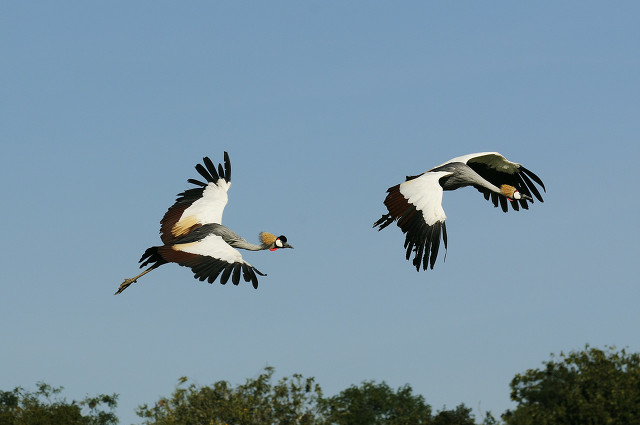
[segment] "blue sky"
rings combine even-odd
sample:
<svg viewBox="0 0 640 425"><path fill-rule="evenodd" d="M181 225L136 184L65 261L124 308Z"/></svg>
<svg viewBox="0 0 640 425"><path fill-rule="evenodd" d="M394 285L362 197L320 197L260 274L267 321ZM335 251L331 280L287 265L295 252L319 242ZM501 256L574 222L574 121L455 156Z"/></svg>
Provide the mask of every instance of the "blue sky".
<svg viewBox="0 0 640 425"><path fill-rule="evenodd" d="M274 365L278 377L298 373L315 377L329 396L364 380L386 381L392 388L408 383L436 409L465 403L477 413L491 411L497 416L511 406L508 384L514 375L549 359L549 354L607 344L640 352L637 224L640 87L640 33L637 2L290 2L140 2L4 2L0 7L0 143L0 179L4 196L0 312L0 389L32 388L37 380L64 387L69 399L97 393L118 393L121 424L139 423L134 407L170 394L181 375L205 386L221 379L236 385ZM224 150L230 153L234 181L223 223L253 242L261 230L286 235L296 250L248 253L244 257L266 274L258 288L200 284L188 269L171 264L153 271L116 298L112 294L124 278L137 274L137 261L145 248L159 243L159 221L204 155L220 162ZM502 213L471 188L445 194L449 245L446 261L439 259L434 270L417 273L404 258L402 233L395 226L378 233L370 226L382 213L386 188L457 155L496 150L537 173L546 184L545 203L535 203L529 211Z"/></svg>

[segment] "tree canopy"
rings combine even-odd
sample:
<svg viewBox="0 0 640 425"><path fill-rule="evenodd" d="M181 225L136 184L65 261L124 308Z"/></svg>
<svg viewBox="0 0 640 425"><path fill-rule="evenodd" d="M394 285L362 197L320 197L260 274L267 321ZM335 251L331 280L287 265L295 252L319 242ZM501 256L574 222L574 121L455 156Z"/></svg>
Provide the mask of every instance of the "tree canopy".
<svg viewBox="0 0 640 425"><path fill-rule="evenodd" d="M471 410L462 405L453 410L443 410L433 417L431 408L421 395L414 395L411 387L407 384L394 391L386 383L364 382L359 386L352 386L332 397L324 398L320 386L311 378L306 378L298 374L280 379L277 383L273 383L274 368L268 366L257 378L248 380L235 388L225 381L219 381L209 386L198 386L188 382L187 378L181 378L172 396L158 400L153 406L143 405L137 411L138 415L145 419L145 425L205 424L216 425L226 424L251 425L402 425L406 424L461 425L474 425Z"/></svg>
<svg viewBox="0 0 640 425"><path fill-rule="evenodd" d="M431 407L426 403L421 395L412 395L412 388L408 385L401 387L395 392L384 382L378 384L370 381L363 382L361 386L352 386L344 390L334 397L324 400L323 404L328 423L339 425L376 425L380 424L397 425L410 423L418 425L431 423Z"/></svg>
<svg viewBox="0 0 640 425"><path fill-rule="evenodd" d="M544 368L527 370L524 374L517 374L510 384L512 400L518 403L517 407L504 413L502 417L506 425L517 425L578 424L582 425L599 424L640 424L640 356L636 354L627 354L624 349L618 352L610 347L602 350L586 346L585 350L556 356L552 355L552 359L544 364Z"/></svg>
<svg viewBox="0 0 640 425"><path fill-rule="evenodd" d="M68 402L61 397L62 387L55 388L43 382L37 384L37 390L33 392L18 387L10 391L0 391L0 424L7 425L113 425L118 423L118 419L113 411L117 405L117 395L107 395L101 394L94 397L87 397L80 401Z"/></svg>
<svg viewBox="0 0 640 425"><path fill-rule="evenodd" d="M462 404L451 410L444 408L434 414L431 406L406 383L395 390L384 382L365 381L358 385L353 385L330 397L324 397L321 387L314 380L297 374L274 381L275 368L267 367L257 376L235 386L226 381L219 381L207 386L197 385L186 378L180 378L174 392L152 404L139 406L136 412L145 425L295 425L398 425L402 424L431 425L472 425L476 423L471 409ZM587 346L584 350L554 355L538 369L530 369L514 377L510 384L512 400L518 405L513 409L505 411L501 418L505 425L553 425L640 424L640 354L631 354L608 347L602 350ZM99 395L69 402L61 396L62 389L38 382L36 391L28 391L20 387L7 391L0 391L0 425L114 425L119 422L114 412L118 395ZM498 421L488 412L481 424L498 425Z"/></svg>
<svg viewBox="0 0 640 425"><path fill-rule="evenodd" d="M276 383L272 384L274 368L268 366L256 379L250 379L234 388L227 381L219 381L210 386L200 387L192 383L184 387L188 380L183 377L171 397L161 399L152 406L142 405L136 413L145 419L145 424L154 425L191 424L209 424L213 425L226 424L248 425L269 424L293 424L310 425L318 423L318 401L322 396L320 387L315 383L313 378L305 378L295 373L291 378L285 377Z"/></svg>

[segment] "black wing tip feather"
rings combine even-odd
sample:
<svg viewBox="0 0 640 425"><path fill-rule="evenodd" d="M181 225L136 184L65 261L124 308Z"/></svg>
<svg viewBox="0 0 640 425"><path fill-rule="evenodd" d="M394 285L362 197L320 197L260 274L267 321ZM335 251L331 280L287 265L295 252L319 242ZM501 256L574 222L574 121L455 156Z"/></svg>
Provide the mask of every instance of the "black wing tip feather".
<svg viewBox="0 0 640 425"><path fill-rule="evenodd" d="M258 289L258 280L256 274L263 276L267 276L254 267L247 264L248 263L243 263L242 267L243 273L243 277L246 282L251 282L254 289Z"/></svg>
<svg viewBox="0 0 640 425"><path fill-rule="evenodd" d="M189 178L191 179L188 179L188 183L190 183L198 186L205 187L207 184L198 180Z"/></svg>
<svg viewBox="0 0 640 425"><path fill-rule="evenodd" d="M515 212L521 209L528 210L529 208L528 202L534 203L533 199L534 197L540 202L545 202L534 184L523 174L518 175L519 180L516 184L517 188L523 195L527 195L530 199L509 199L487 189L477 189L483 194L485 199L491 201L495 208L500 207L504 213L509 212L509 204Z"/></svg>
<svg viewBox="0 0 640 425"><path fill-rule="evenodd" d="M226 261L214 258L210 258L205 262L191 266L195 278L201 281L208 281L211 285L219 276L219 283L224 285L230 280L235 286L239 285L241 276L245 282L250 282L256 290L258 287L258 279L256 275L265 276L266 275L247 263L242 263L238 262L230 263Z"/></svg>
<svg viewBox="0 0 640 425"><path fill-rule="evenodd" d="M528 169L521 165L520 164L520 168L523 173L529 177L534 181L540 185L546 193L546 189L544 184L540 178L534 173Z"/></svg>
<svg viewBox="0 0 640 425"><path fill-rule="evenodd" d="M200 187L188 189L178 194L177 197L176 202L186 202L193 201L202 197L203 191L209 183L216 183L222 177L226 182L230 182L230 175L231 171L229 158L227 153L225 151L225 164L224 169L220 163L216 169L216 167L209 157L204 157L203 160L204 165L199 163L195 165L196 171L207 181L205 182L195 179L189 178L187 182Z"/></svg>
<svg viewBox="0 0 640 425"><path fill-rule="evenodd" d="M224 155L224 166L220 163L216 166L208 156L203 157L202 161L204 165L199 163L195 165L197 171L208 183L216 183L221 178L228 182L231 180L231 167L228 153L225 150ZM188 182L194 184L202 186L206 186L206 184L194 179L189 179Z"/></svg>
<svg viewBox="0 0 640 425"><path fill-rule="evenodd" d="M201 187L188 189L181 193L177 194L176 203L181 202L191 202L202 197L203 192L205 188L206 184L202 184L204 185Z"/></svg>
<svg viewBox="0 0 640 425"><path fill-rule="evenodd" d="M384 214L380 219L375 222L374 223L372 227L375 228L379 226L378 231L379 231L387 227L387 226L395 221L395 218L390 214Z"/></svg>
<svg viewBox="0 0 640 425"><path fill-rule="evenodd" d="M544 201L539 191L533 182L529 178L526 173L522 172L519 176L521 183L523 189L527 189L523 192L531 197L533 192L533 196L541 202L545 202ZM543 185L541 186L546 193L546 191Z"/></svg>
<svg viewBox="0 0 640 425"><path fill-rule="evenodd" d="M412 205L398 220L397 224L405 235L404 247L406 251L405 256L407 260L412 262L417 271L430 269L433 269L438 256L441 237L444 243L445 253L447 248L447 237L445 223L444 221L438 221L431 225L426 224L421 213ZM413 254L414 256L413 260L410 259ZM384 224L389 225L386 221Z"/></svg>
<svg viewBox="0 0 640 425"><path fill-rule="evenodd" d="M156 268L162 265L168 263L160 254L158 250L159 246L154 246L145 250L139 261L140 265L139 267L142 268L150 264L151 264L151 267Z"/></svg>
<svg viewBox="0 0 640 425"><path fill-rule="evenodd" d="M229 156L227 152L226 150L224 153L224 162L225 180L230 183L231 177L231 168Z"/></svg>
<svg viewBox="0 0 640 425"><path fill-rule="evenodd" d="M546 192L545 186L541 179L534 173L519 163L511 172L503 172L495 170L488 165L481 162L473 162L471 159L467 164L483 178L499 188L503 184L507 184L515 187L521 194L526 195L531 198L528 202L533 202L533 198L541 202L544 202L540 192L537 187L536 183ZM513 210L528 209L527 199L514 200L509 203L505 197L485 188L477 188L483 194L486 199L491 201L495 207L499 207L505 212L509 212L509 204L511 204Z"/></svg>
<svg viewBox="0 0 640 425"><path fill-rule="evenodd" d="M501 209L502 207L503 212L505 212L505 213L509 211L507 198L503 196L500 196L499 198Z"/></svg>
<svg viewBox="0 0 640 425"><path fill-rule="evenodd" d="M208 182L212 182L214 183L218 180L218 176L214 168L213 171L213 175L211 174L211 170L206 168L202 164L198 163L195 167L196 171ZM206 165L206 160L205 163Z"/></svg>

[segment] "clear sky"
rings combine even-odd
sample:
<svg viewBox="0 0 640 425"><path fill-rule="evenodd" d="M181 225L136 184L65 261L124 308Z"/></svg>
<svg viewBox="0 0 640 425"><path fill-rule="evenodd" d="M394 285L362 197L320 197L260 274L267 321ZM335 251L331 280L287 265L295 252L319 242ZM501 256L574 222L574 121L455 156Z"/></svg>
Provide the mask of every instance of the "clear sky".
<svg viewBox="0 0 640 425"><path fill-rule="evenodd" d="M638 255L638 155L640 151L640 5L636 2L431 2L280 1L258 2L33 2L3 2L0 8L0 122L3 247L0 259L0 389L33 388L37 380L63 387L71 400L99 393L118 393L121 424L139 422L134 407L170 394L182 375L204 386L223 379L237 385L274 365L278 378L296 373L315 377L328 396L364 380L385 381L394 388L409 383L435 410L460 404L497 416L510 407L509 383L516 373L541 366L551 353L608 345L640 352ZM159 244L159 220L189 179L199 177L193 167L207 154L217 163L226 149L230 155L234 174L223 223L255 243L260 230L286 235L295 250L245 253L244 258L266 274L258 287L198 283L189 269L170 264L152 272L117 297L112 294L124 278L137 274L137 260L148 246ZM379 233L371 227L384 211L385 189L460 154L494 150L538 173L547 186L546 200L527 211L502 213L471 188L445 193L449 250L431 271L417 273L404 258L403 235L394 225Z"/></svg>

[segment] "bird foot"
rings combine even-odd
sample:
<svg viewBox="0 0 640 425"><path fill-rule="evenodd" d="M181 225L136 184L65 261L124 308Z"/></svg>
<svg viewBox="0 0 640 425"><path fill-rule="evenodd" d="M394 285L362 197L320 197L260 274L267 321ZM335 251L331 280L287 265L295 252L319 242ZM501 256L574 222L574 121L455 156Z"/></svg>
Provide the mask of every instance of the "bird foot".
<svg viewBox="0 0 640 425"><path fill-rule="evenodd" d="M122 292L129 286L137 281L137 279L131 278L127 279L125 279L121 285L119 287L117 291L114 295L116 295Z"/></svg>

